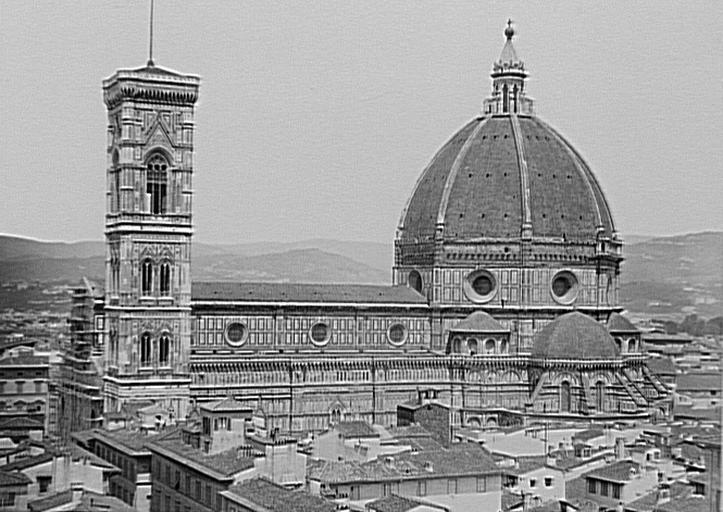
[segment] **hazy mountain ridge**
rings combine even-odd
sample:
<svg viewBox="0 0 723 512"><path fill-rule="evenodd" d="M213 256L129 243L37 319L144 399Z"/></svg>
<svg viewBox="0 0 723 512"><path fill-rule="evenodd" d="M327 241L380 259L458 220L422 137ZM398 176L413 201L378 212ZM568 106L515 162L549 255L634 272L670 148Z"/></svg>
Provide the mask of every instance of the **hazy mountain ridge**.
<svg viewBox="0 0 723 512"><path fill-rule="evenodd" d="M393 249L391 245L374 242L313 239L296 242L261 242L230 244L193 243L193 275L195 280L216 280L363 283L385 284L390 282ZM723 232L704 232L664 237L630 236L625 239L642 241L626 244L624 251L625 260L622 269L622 305L633 311L655 314L679 314L693 309L703 316L715 316L721 314L723 299ZM82 275L102 282L104 274L104 243L99 241L65 242L45 242L0 234L0 283L23 281L47 283L77 283ZM11 293L9 288L2 288L1 294Z"/></svg>

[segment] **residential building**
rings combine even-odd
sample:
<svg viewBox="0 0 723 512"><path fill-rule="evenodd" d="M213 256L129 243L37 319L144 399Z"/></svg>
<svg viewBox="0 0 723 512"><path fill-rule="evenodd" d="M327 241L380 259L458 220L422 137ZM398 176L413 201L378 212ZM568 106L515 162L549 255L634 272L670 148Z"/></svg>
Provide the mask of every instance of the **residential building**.
<svg viewBox="0 0 723 512"><path fill-rule="evenodd" d="M392 456L388 455L363 463L348 461L341 462L320 460L310 462L307 477L310 492L330 499L346 501L350 503L362 502L395 494L406 497L422 497L426 500L435 503L457 496L457 501L463 501L468 498L479 502L484 501L491 506L499 508L501 493L501 472L488 452L473 443L461 443L437 450L403 452Z"/></svg>

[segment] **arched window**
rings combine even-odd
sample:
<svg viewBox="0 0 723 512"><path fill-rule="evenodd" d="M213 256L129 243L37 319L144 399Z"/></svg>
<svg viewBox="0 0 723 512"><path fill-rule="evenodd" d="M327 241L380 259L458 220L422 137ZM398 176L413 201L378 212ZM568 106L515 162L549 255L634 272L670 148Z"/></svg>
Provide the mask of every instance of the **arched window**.
<svg viewBox="0 0 723 512"><path fill-rule="evenodd" d="M500 353L504 354L508 352L508 344L506 340L502 340L500 346Z"/></svg>
<svg viewBox="0 0 723 512"><path fill-rule="evenodd" d="M621 352L622 354L623 348L623 344L621 338L616 337L614 340L617 347L620 353Z"/></svg>
<svg viewBox="0 0 723 512"><path fill-rule="evenodd" d="M509 108L509 92L507 84L504 84L502 88L503 102L503 113L507 113Z"/></svg>
<svg viewBox="0 0 723 512"><path fill-rule="evenodd" d="M604 412L605 392L605 385L602 381L598 381L595 386L595 391L596 407L598 412Z"/></svg>
<svg viewBox="0 0 723 512"><path fill-rule="evenodd" d="M164 366L169 366L170 346L170 339L167 334L163 334L159 340L159 365Z"/></svg>
<svg viewBox="0 0 723 512"><path fill-rule="evenodd" d="M485 342L485 353L488 354L494 354L495 352L495 340L493 339L487 339Z"/></svg>
<svg viewBox="0 0 723 512"><path fill-rule="evenodd" d="M141 264L141 294L145 296L151 295L153 291L153 262L149 259L144 259Z"/></svg>
<svg viewBox="0 0 723 512"><path fill-rule="evenodd" d="M469 350L470 355L474 355L478 353L479 349L478 347L478 343L477 339L473 338L470 338L467 342L468 352Z"/></svg>
<svg viewBox="0 0 723 512"><path fill-rule="evenodd" d="M148 160L147 167L146 192L148 196L150 213L155 214L162 214L167 212L167 178L168 162L162 155L157 153Z"/></svg>
<svg viewBox="0 0 723 512"><path fill-rule="evenodd" d="M151 347L151 337L149 333L144 333L141 335L140 348L140 366L146 366L150 365L151 361L151 356L152 352Z"/></svg>
<svg viewBox="0 0 723 512"><path fill-rule="evenodd" d="M420 293L422 293L423 287L423 281L421 276L419 272L414 270L409 273L408 280L408 286Z"/></svg>
<svg viewBox="0 0 723 512"><path fill-rule="evenodd" d="M636 341L634 338L630 338L628 341L628 347L627 351L630 353L635 352L636 350Z"/></svg>
<svg viewBox="0 0 723 512"><path fill-rule="evenodd" d="M571 406L571 396L570 385L568 381L563 381L560 387L560 412L570 412Z"/></svg>
<svg viewBox="0 0 723 512"><path fill-rule="evenodd" d="M461 353L462 351L462 340L457 337L453 339L452 344L451 351L454 353Z"/></svg>
<svg viewBox="0 0 723 512"><path fill-rule="evenodd" d="M159 282L160 294L164 296L170 295L171 287L171 267L168 261L161 263L159 270Z"/></svg>
<svg viewBox="0 0 723 512"><path fill-rule="evenodd" d="M335 424L341 422L343 418L341 409L337 407L334 407L330 412L330 418L331 422Z"/></svg>

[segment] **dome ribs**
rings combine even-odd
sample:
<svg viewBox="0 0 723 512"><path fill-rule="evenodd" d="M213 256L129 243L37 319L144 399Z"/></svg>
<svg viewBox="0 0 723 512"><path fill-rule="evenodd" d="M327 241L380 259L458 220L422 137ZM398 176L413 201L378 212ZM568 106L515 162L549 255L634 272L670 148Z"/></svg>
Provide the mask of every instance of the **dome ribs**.
<svg viewBox="0 0 723 512"><path fill-rule="evenodd" d="M466 239L518 237L522 217L519 202L520 187L515 146L508 119L504 117L492 117L477 136L462 162L462 169L468 168L473 175L471 179L463 172L455 181L451 189L446 210L446 221L444 235L446 239Z"/></svg>
<svg viewBox="0 0 723 512"><path fill-rule="evenodd" d="M430 240L434 237L437 210L434 206L439 204L443 188L442 183L446 178L449 168L471 132L480 120L475 118L453 135L437 152L419 177L401 215L399 225L399 239L410 242Z"/></svg>
<svg viewBox="0 0 723 512"><path fill-rule="evenodd" d="M517 153L519 173L520 173L521 205L523 215L523 219L521 227L521 237L528 239L532 237L533 229L531 212L530 207L530 197L529 176L528 167L525 159L524 148L519 121L517 115L511 115L510 120Z"/></svg>
<svg viewBox="0 0 723 512"><path fill-rule="evenodd" d="M538 122L536 118L522 118L520 121L521 131L530 136L521 138L524 142L529 171L529 179L531 199L530 204L534 232L536 237L561 237L565 239L583 239L594 240L599 217L596 197L590 189L586 175L580 168L575 158L560 139L544 125Z"/></svg>
<svg viewBox="0 0 723 512"><path fill-rule="evenodd" d="M447 215L447 208L452 187L455 185L460 168L466 157L472 144L476 141L477 137L487 123L489 118L481 120L467 139L456 157L448 174L445 183L437 215L436 224L436 230L444 232ZM459 220L464 219L464 209L459 214Z"/></svg>
<svg viewBox="0 0 723 512"><path fill-rule="evenodd" d="M590 193L593 197L595 206L597 211L597 227L602 227L606 231L606 235L612 237L616 230L609 206L596 177L578 151L557 131L549 125L540 120L535 117L535 122L549 131L564 148L575 162L578 170L585 179L586 184Z"/></svg>

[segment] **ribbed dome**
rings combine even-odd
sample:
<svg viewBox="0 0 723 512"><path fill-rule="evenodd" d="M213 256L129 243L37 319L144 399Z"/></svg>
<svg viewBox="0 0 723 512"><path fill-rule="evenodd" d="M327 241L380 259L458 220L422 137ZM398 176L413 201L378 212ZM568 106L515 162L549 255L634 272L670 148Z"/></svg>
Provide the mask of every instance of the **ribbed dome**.
<svg viewBox="0 0 723 512"><path fill-rule="evenodd" d="M466 124L441 148L421 175L402 214L399 227L399 238L402 243L424 242L439 237L446 240L469 241L485 238L554 238L571 241L597 241L600 236L612 238L615 230L609 207L598 183L587 165L571 145L557 132L533 115L533 100L526 95L527 72L513 45L514 31L509 21L505 33L506 40L499 59L493 64L491 96L483 101L483 115Z"/></svg>
<svg viewBox="0 0 723 512"><path fill-rule="evenodd" d="M536 358L555 359L613 359L619 357L619 352L612 337L608 332L605 326L586 315L578 312L571 312L559 317L545 327L535 335L532 351L532 356Z"/></svg>
<svg viewBox="0 0 723 512"><path fill-rule="evenodd" d="M520 238L524 222L529 226L533 237L556 237L568 240L595 240L597 235L613 236L614 226L607 202L598 183L587 165L568 142L550 127L534 116L496 115L474 119L455 134L437 153L418 181L401 219L400 232L402 241L411 242L433 239L438 228L443 239Z"/></svg>

